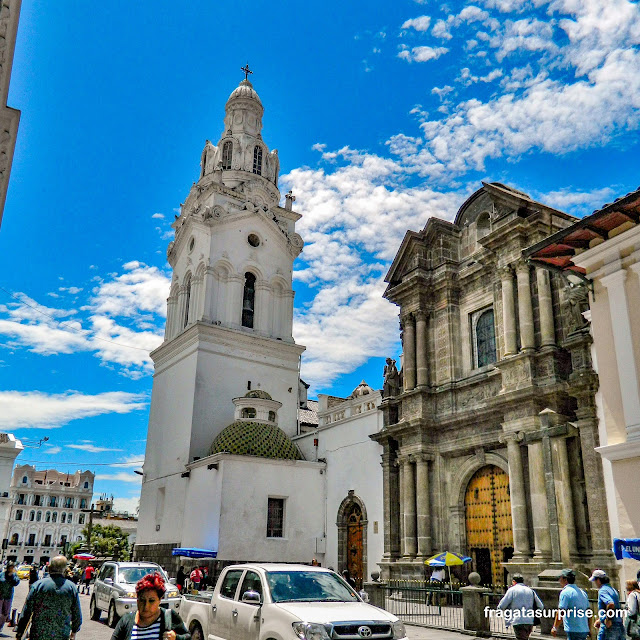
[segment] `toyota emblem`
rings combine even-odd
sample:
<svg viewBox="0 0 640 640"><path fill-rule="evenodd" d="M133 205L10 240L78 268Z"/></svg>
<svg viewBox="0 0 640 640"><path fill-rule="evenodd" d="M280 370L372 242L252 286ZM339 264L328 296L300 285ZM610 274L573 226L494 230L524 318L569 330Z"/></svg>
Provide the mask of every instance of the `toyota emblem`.
<svg viewBox="0 0 640 640"><path fill-rule="evenodd" d="M370 627L366 626L363 625L358 628L358 635L362 638L370 638L372 635L372 631Z"/></svg>

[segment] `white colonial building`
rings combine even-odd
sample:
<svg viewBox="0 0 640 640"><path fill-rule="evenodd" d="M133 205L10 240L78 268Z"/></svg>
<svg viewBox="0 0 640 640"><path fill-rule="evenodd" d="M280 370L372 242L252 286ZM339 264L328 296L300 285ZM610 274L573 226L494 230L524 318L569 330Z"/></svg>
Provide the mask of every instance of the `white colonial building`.
<svg viewBox="0 0 640 640"><path fill-rule="evenodd" d="M141 497L136 558L154 559L171 567L171 550L178 545L216 550L219 560L322 562L346 569L346 551L339 554L336 521L342 501L359 505L351 478L340 470L343 465L357 466L363 458L332 457L333 443L367 440L369 456L378 469L381 447L366 435L380 426L375 407L380 395L354 401L363 413L351 416L346 399L342 418L332 419L331 428L318 428L315 402L306 400L306 386L300 379L300 358L305 349L292 338L293 303L292 270L304 243L294 227L301 216L292 210L293 198L289 193L280 207L278 152L269 150L261 135L263 106L251 83L245 78L227 100L223 131L217 145L207 141L201 159L201 170L174 224L175 240L169 244L168 259L173 271L164 343L152 353L155 369ZM379 516L372 506L370 540L377 535ZM376 490L361 483L362 491L369 495ZM381 552L371 541L377 560ZM376 503L382 502L380 485Z"/></svg>
<svg viewBox="0 0 640 640"><path fill-rule="evenodd" d="M7 559L22 563L45 563L52 557L64 552L66 543L80 541L89 515L82 510L90 509L93 492L94 474L89 471L78 471L72 474L51 470L37 471L32 465L17 465L14 471L10 489L11 508L8 525L8 548L6 553Z"/></svg>

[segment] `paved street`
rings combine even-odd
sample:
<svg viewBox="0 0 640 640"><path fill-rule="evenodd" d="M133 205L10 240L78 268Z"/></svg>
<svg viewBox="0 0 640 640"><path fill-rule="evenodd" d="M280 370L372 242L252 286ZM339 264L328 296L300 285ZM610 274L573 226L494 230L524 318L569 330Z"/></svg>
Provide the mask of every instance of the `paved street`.
<svg viewBox="0 0 640 640"><path fill-rule="evenodd" d="M83 619L83 625L77 637L81 640L110 640L113 631L106 625L106 617L104 613L100 622L91 621L89 614L89 596L80 594ZM409 640L468 640L468 635L447 631L407 625ZM28 584L27 580L22 580L20 585L16 589L12 608L21 610L28 591ZM0 633L0 637L14 638L13 630L5 626L4 633Z"/></svg>

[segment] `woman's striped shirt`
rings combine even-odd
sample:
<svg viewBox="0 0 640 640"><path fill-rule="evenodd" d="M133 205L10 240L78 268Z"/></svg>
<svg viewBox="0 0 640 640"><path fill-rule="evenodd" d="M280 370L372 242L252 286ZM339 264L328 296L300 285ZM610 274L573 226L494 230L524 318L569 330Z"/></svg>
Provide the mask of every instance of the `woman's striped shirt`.
<svg viewBox="0 0 640 640"><path fill-rule="evenodd" d="M131 640L160 640L160 618L156 622L149 626L145 627L139 627L135 622L133 626L131 636Z"/></svg>

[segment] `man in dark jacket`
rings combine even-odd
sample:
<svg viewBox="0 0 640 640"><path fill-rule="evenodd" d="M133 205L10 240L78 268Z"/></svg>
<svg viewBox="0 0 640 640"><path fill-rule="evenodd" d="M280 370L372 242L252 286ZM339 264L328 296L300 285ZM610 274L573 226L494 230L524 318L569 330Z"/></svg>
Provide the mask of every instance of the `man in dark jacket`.
<svg viewBox="0 0 640 640"><path fill-rule="evenodd" d="M49 564L49 576L37 581L32 587L25 602L16 631L16 640L21 639L30 620L31 622L30 637L34 640L45 638L49 640L74 640L76 635L82 624L82 618L77 587L64 577L67 564L67 559L63 556L55 556Z"/></svg>
<svg viewBox="0 0 640 640"><path fill-rule="evenodd" d="M0 632L10 615L13 597L14 587L18 585L20 581L15 572L15 566L13 562L8 562L6 570L0 573Z"/></svg>

